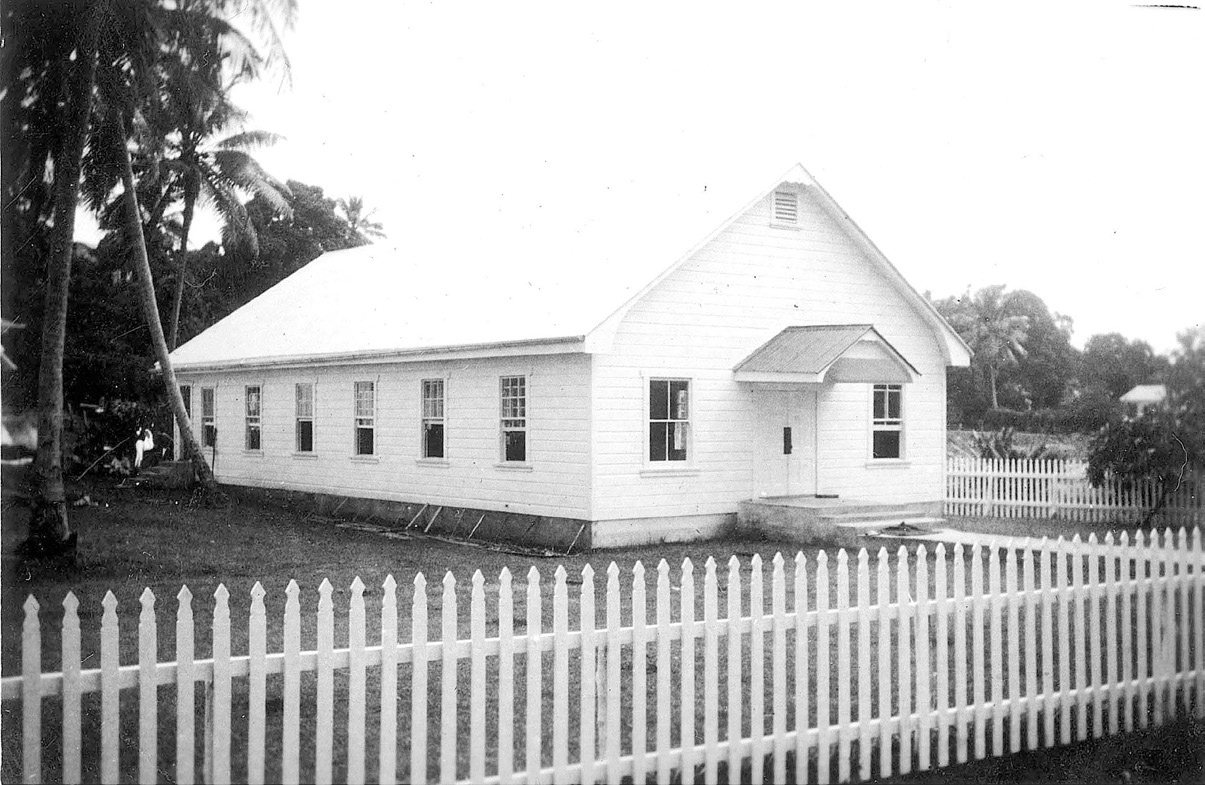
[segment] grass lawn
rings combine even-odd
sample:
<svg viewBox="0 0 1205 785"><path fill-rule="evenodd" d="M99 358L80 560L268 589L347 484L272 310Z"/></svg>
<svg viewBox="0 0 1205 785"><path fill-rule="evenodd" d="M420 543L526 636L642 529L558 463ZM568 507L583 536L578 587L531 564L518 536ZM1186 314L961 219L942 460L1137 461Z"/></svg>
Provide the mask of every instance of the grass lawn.
<svg viewBox="0 0 1205 785"><path fill-rule="evenodd" d="M504 566L514 575L515 634L524 634L526 573L533 565L543 577L542 630L552 631L552 575L562 563L570 575L569 625L577 628L581 570L588 562L594 569L598 621L604 624L606 569L613 560L620 569L624 626L630 623L631 568L639 558L647 569L649 619L653 619L657 562L664 558L671 566L671 583L677 584L685 557L696 565L696 619L703 616L703 562L711 555L719 562L719 618L727 615L727 559L736 554L742 563L743 612L748 613L748 563L755 552L765 560L766 607L769 611L770 561L778 551L788 559L788 609L795 545L783 542L737 540L624 549L550 560L434 541L388 539L378 534L341 528L277 510L248 506L209 508L191 506L187 495L151 491L123 497L101 481L87 489L100 506L72 509L72 522L81 534L77 566L69 572L27 569L11 552L25 534L25 510L10 497L5 498L3 537L2 649L0 665L4 676L17 675L20 665L21 604L30 593L40 602L44 670L58 670L63 595L70 589L79 597L84 668L98 667L101 599L111 589L120 601L121 664L136 663L138 596L148 586L157 598L159 660L174 660L176 594L184 583L193 591L197 658L209 656L209 620L213 592L221 581L231 591L232 654L247 653L247 609L251 588L258 579L267 591L268 651L280 651L285 584L295 578L302 589L302 649L316 648L317 585L327 577L335 587L335 647L346 647L348 587L357 575L367 584L367 644L379 642L380 586L389 573L398 581L399 638L409 640L412 582L420 570L427 578L431 639L439 637L443 575L450 570L457 580L458 636L468 637L470 578L479 568L486 579L487 635L497 634L497 575ZM162 780L171 781L174 768L174 688L160 690L159 758ZM19 704L4 704L3 765L0 778L9 782L20 776ZM122 699L122 776L136 776L137 695L130 691ZM277 676L268 682L268 778L279 777L281 685ZM313 777L312 741L316 732L313 673L303 678L302 779ZM335 780L345 778L347 678L345 672L336 674ZM245 770L246 687L235 682L233 773L238 780ZM85 697L85 779L97 779L99 702ZM409 665L399 673L399 776L408 774ZM439 668L430 670L428 772L438 774ZM370 778L375 774L378 674L370 670L366 749ZM44 702L47 774L53 778L58 764L57 703ZM458 736L468 736L470 714L483 708L469 705L467 660L459 671ZM543 660L542 733L552 735L551 656ZM726 729L726 640L719 641L720 739ZM515 722L525 720L524 659L515 665ZM486 707L487 734L494 739L498 697L491 688ZM576 760L577 700L570 697L570 760ZM804 548L809 567L809 607L814 607L815 548ZM765 702L768 715L775 689L794 690L793 681L774 686L767 666ZM836 553L830 552L829 592L835 605L837 596ZM516 731L516 768L524 767L522 730ZM625 716L631 701L630 673L625 669L623 704ZM578 658L570 658L570 691L576 693ZM649 649L649 691L655 686L655 652ZM876 565L871 559L871 597L877 596ZM467 775L467 750L460 755L458 775ZM747 679L750 647L745 643L742 660ZM697 674L702 679L702 645L699 640ZM623 742L626 749L632 733L625 719ZM877 679L872 675L873 703L877 710ZM830 717L836 718L836 690L834 685ZM676 743L678 706L672 708ZM872 658L877 653L877 635L872 635ZM890 597L895 597L893 557ZM857 562L850 558L851 587ZM672 593L676 621L679 595ZM675 645L674 674L681 657ZM815 660L809 662L814 690ZM696 727L701 741L701 707ZM486 673L493 682L496 663ZM933 582L933 554L928 571ZM787 727L794 727L793 708ZM656 725L650 712L650 734Z"/></svg>

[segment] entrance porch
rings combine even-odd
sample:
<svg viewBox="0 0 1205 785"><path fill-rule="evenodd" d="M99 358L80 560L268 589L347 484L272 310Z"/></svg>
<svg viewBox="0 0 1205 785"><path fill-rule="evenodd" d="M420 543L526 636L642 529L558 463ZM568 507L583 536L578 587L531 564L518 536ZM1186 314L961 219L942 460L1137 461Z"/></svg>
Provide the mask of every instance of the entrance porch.
<svg viewBox="0 0 1205 785"><path fill-rule="evenodd" d="M737 527L740 532L785 539L802 544L832 544L850 549L865 544L863 537L888 527L902 524L931 528L943 523L941 502L898 503L807 495L756 498L738 504Z"/></svg>

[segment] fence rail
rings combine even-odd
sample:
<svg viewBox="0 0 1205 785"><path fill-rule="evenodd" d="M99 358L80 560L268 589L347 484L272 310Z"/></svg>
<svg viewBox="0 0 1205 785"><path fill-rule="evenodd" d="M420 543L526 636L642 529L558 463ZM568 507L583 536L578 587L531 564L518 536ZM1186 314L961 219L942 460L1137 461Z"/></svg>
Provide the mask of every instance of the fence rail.
<svg viewBox="0 0 1205 785"><path fill-rule="evenodd" d="M421 573L413 582L408 641L400 640L397 586L389 576L380 595L378 644L369 646L365 584L354 580L346 613L346 647L335 649L336 616L330 582L319 586L313 650L302 651L301 588L288 583L278 652L267 651L266 591L257 583L251 591L245 655L232 655L230 597L223 585L213 594L211 657L196 659L192 595L186 587L177 595L174 662L158 662L156 599L148 588L140 598L137 663L121 665L118 601L111 592L103 598L99 669L81 670L80 606L72 593L63 601L62 672L42 673L40 607L32 596L25 603L21 675L0 679L0 699L20 704L19 764L25 780L178 781L366 781L393 782L404 770L411 781L540 782L696 781L784 781L789 767L799 783L862 780L1102 736L1205 711L1205 555L1199 528L1146 536L1028 543L1018 549L943 547L837 556L772 560L767 590L762 559L728 561L726 576L710 558L698 582L688 559L674 582L664 560L655 571L652 598L642 564L623 580L613 563L605 575L605 602L595 605L595 575L587 564L575 593L562 566L552 581L551 631L545 631L546 585L533 567L522 587L503 569L491 604L480 571L471 580L466 637L454 578L449 572L432 598ZM166 728L174 752L159 748ZM570 629L570 605L576 605L577 629Z"/></svg>
<svg viewBox="0 0 1205 785"><path fill-rule="evenodd" d="M950 456L947 462L947 491L945 509L947 515L1016 518L1055 518L1076 522L1103 523L1130 523L1140 521L1159 499L1161 489L1156 479L1127 484L1113 479L1097 488L1087 481L1087 463L1082 461L989 459ZM1187 470L1168 491L1166 503L1156 519L1159 525L1205 525L1205 477Z"/></svg>

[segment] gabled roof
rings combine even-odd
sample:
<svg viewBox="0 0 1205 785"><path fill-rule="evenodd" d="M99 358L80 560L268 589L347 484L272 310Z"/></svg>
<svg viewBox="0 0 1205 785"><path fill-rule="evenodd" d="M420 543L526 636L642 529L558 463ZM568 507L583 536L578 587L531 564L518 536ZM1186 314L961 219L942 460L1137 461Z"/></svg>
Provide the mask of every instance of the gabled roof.
<svg viewBox="0 0 1205 785"><path fill-rule="evenodd" d="M1166 386L1162 384L1140 384L1123 394L1120 398L1121 402L1141 404L1162 402L1166 398L1167 392Z"/></svg>
<svg viewBox="0 0 1205 785"><path fill-rule="evenodd" d="M800 164L779 177L752 185L728 182L680 191L642 187L640 183L620 183L574 212L571 193L556 207L568 214L483 215L449 227L409 226L392 245L375 245L324 254L174 351L171 358L179 370L378 360L449 353L510 351L587 350L607 342L607 335L635 302L784 181L814 187L835 221L844 226L886 276L943 338L950 363L966 364L970 352L929 303L904 280Z"/></svg>
<svg viewBox="0 0 1205 785"><path fill-rule="evenodd" d="M921 373L869 324L858 325L823 325L791 326L784 329L734 367L734 376L739 381L820 383L833 372L867 377L847 380L890 382L910 381Z"/></svg>

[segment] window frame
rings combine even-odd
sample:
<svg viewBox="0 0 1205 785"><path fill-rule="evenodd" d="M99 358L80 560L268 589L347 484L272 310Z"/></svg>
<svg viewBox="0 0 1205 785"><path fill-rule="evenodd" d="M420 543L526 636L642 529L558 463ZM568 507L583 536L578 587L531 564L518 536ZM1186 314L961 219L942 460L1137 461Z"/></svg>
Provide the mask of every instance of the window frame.
<svg viewBox="0 0 1205 785"><path fill-rule="evenodd" d="M264 400L262 383L244 385L244 451L251 453L263 453L263 412ZM251 415L252 390L256 390L256 415ZM251 446L251 436L253 429L256 436L256 446Z"/></svg>
<svg viewBox="0 0 1205 785"><path fill-rule="evenodd" d="M448 432L447 425L447 377L431 377L420 379L419 412L419 459L425 461L447 461L448 448L447 441ZM439 455L431 455L428 439L428 424L441 426ZM429 413L428 402L438 402L438 414ZM438 397L432 397L427 393L438 384Z"/></svg>
<svg viewBox="0 0 1205 785"><path fill-rule="evenodd" d="M212 448L216 447L217 430L216 425L216 387L207 387L201 386L201 447L206 448ZM208 407L206 407L206 400L208 396Z"/></svg>
<svg viewBox="0 0 1205 785"><path fill-rule="evenodd" d="M899 383L871 384L869 441L868 450L869 460L875 464L890 462L902 462L906 460L906 419L904 385ZM898 454L894 456L875 456L875 436L879 433L898 433ZM880 390L886 394L882 417L877 416L876 408L877 400ZM891 402L892 392L898 397L898 416L891 417Z"/></svg>
<svg viewBox="0 0 1205 785"><path fill-rule="evenodd" d="M316 454L316 384L312 382L295 382L294 391L295 410L294 415L294 452L298 455L308 456ZM303 448L301 437L301 426L303 422L308 422L310 428L309 435L310 446L308 450ZM300 394L302 388L309 388L309 415L302 413L302 400Z"/></svg>
<svg viewBox="0 0 1205 785"><path fill-rule="evenodd" d="M508 466L520 466L529 463L529 408L528 404L530 389L528 374L508 374L499 377L499 459L501 464ZM507 439L509 433L521 433L523 437L523 451L522 458L508 458ZM512 390L516 383L521 394L508 396L508 382L512 382ZM507 406L508 400L518 401L518 406L508 411Z"/></svg>
<svg viewBox="0 0 1205 785"><path fill-rule="evenodd" d="M352 382L352 457L357 458L376 458L380 453L377 436L377 420L379 387L378 380L357 380ZM362 385L368 385L371 392L371 415L361 415L359 405ZM363 429L371 431L372 444L370 452L361 452L360 434Z"/></svg>
<svg viewBox="0 0 1205 785"><path fill-rule="evenodd" d="M642 430L644 465L649 468L671 470L694 466L696 447L693 421L694 401L694 379L689 377L681 377L657 375L645 377L643 386L644 406L644 426ZM684 424L684 456L680 458L670 458L671 445L668 429L665 438L666 458L654 458L652 454L652 438L654 424ZM671 399L667 398L666 418L655 418L652 405L653 385L659 383L665 383L667 396L672 395L673 383L686 384L686 417L670 417L675 414Z"/></svg>

